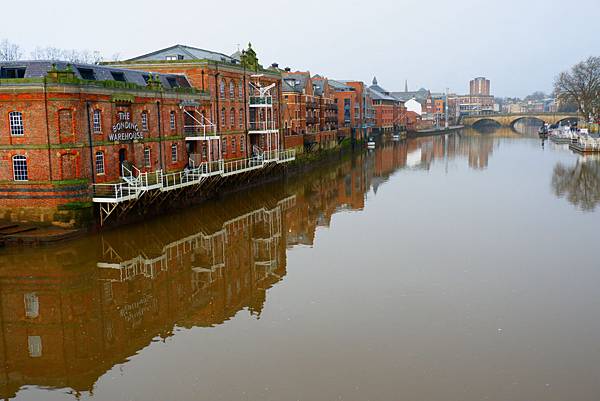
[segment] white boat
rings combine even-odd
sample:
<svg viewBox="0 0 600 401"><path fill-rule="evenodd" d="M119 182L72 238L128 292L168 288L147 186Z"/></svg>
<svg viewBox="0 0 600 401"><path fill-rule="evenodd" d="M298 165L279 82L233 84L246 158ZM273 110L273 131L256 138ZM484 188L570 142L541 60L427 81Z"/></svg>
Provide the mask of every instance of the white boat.
<svg viewBox="0 0 600 401"><path fill-rule="evenodd" d="M376 145L375 141L371 140L370 139L367 143L367 147L370 149L374 149Z"/></svg>

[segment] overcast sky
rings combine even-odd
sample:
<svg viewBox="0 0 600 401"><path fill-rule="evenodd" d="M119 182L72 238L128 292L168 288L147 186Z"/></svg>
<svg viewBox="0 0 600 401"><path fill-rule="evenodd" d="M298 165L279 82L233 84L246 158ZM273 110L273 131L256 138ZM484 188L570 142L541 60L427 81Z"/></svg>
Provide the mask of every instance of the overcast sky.
<svg viewBox="0 0 600 401"><path fill-rule="evenodd" d="M116 0L88 1L62 0L58 2L30 0L25 11L2 18L0 36L22 46L27 56L37 46L98 50L108 58L117 52L123 59L179 43L232 54L238 44L244 46L250 41L257 52L261 63L266 66L273 62L299 70L306 70L336 79L352 79L370 82L375 75L380 85L389 90L403 90L406 78L411 91L423 86L434 91L468 92L468 80L476 76L484 76L490 79L493 94L499 96L524 96L536 90L551 91L553 79L558 72L591 55L600 56L600 0L424 0L315 0L293 1L283 0L159 1Z"/></svg>

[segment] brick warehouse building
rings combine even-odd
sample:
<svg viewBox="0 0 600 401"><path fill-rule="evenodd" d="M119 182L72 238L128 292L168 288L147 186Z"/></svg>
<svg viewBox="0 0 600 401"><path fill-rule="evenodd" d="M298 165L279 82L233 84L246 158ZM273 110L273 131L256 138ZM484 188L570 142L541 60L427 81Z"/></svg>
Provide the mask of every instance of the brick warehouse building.
<svg viewBox="0 0 600 401"><path fill-rule="evenodd" d="M274 128L278 130L280 120L279 111L281 84L281 72L276 68L263 68L258 62L256 54L249 43L248 49L229 56L221 53L178 44L121 62L114 62L109 64L115 67L166 73L184 74L194 88L209 93L211 106L210 111L205 117L214 125L222 140L223 159L239 159L251 156L253 149L272 150L275 146L268 147L265 142L278 143L280 148L284 147L279 134L273 134L269 141L262 135L254 135L250 132L257 131L252 122L257 120L256 116L250 114L255 112L250 106L251 97L255 95L251 83L253 75L260 74L263 85L276 85L272 90L273 100ZM193 153L200 152L197 148Z"/></svg>
<svg viewBox="0 0 600 401"><path fill-rule="evenodd" d="M36 61L32 62L0 62L0 218L16 221L51 222L60 225L74 225L73 213L66 210L70 206L90 201L89 184L118 180L122 173L121 165L135 166L142 171L164 170L169 171L184 169L188 161L184 129L184 109L189 108L209 110L209 95L194 89L183 75L159 74L89 65Z"/></svg>

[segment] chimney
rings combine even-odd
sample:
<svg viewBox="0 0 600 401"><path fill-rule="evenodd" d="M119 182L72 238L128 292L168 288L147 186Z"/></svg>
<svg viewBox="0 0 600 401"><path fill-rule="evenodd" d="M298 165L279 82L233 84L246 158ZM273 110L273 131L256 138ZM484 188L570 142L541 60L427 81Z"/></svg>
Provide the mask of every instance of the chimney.
<svg viewBox="0 0 600 401"><path fill-rule="evenodd" d="M271 67L275 68L276 70L279 66L278 63L272 63Z"/></svg>
<svg viewBox="0 0 600 401"><path fill-rule="evenodd" d="M289 67L287 67L283 70L286 72L291 72L291 68Z"/></svg>

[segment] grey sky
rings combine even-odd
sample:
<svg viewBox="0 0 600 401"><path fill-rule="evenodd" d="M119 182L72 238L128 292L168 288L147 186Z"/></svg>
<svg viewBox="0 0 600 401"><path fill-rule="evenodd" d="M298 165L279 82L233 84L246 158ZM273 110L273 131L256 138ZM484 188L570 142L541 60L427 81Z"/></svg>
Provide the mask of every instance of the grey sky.
<svg viewBox="0 0 600 401"><path fill-rule="evenodd" d="M447 0L408 1L380 0L363 1L351 0L282 0L160 1L106 0L95 2L65 0L54 2L29 0L26 14L10 14L15 18L2 18L0 36L22 45L27 55L37 46L98 50L108 57L116 53L126 58L179 43L233 54L238 43L244 47L250 40L264 66L276 61L283 67L306 70L333 78L370 81L375 74L380 84L388 90L403 90L406 78L411 90L422 86L438 92L447 87L453 92L467 93L469 78L486 75L492 82L492 93L498 96L524 96L536 90L550 91L554 75L590 55L600 55L600 0L507 0L503 1Z"/></svg>

